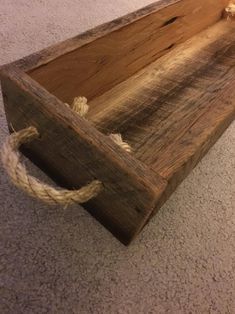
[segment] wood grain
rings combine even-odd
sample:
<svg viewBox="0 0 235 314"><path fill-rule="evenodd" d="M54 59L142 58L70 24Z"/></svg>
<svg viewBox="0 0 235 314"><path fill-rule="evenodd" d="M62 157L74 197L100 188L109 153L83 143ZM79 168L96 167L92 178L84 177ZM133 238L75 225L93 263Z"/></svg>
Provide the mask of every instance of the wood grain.
<svg viewBox="0 0 235 314"><path fill-rule="evenodd" d="M228 0L163 0L122 18L96 28L74 38L1 68L0 75L5 109L9 127L18 130L32 125L36 127L41 135L40 139L24 146L23 151L50 176L66 188L76 189L95 179L102 181L104 188L103 193L83 206L125 244L130 243L152 216L168 198L173 191L219 137L233 119L235 114L235 24L219 20ZM88 97L90 109L87 119L81 118L62 102L72 102L73 96L82 95ZM125 140L132 146L134 153L129 154L116 145L106 134L120 132Z"/></svg>
<svg viewBox="0 0 235 314"><path fill-rule="evenodd" d="M182 0L180 1L171 1L164 7L157 7L156 11L149 14L115 31L109 33L69 53L60 56L54 60L29 72L30 76L61 100L65 102L70 103L74 97L81 95L86 97L90 100L95 97L100 95L166 53L187 39L219 20L228 0L196 0ZM116 23L125 24L121 19Z"/></svg>
<svg viewBox="0 0 235 314"><path fill-rule="evenodd" d="M165 189L166 181L159 176L153 176L147 167L123 150L110 139L97 131L83 119L74 113L56 98L42 88L21 71L8 67L1 74L2 89L6 113L9 125L13 127L16 131L31 125L36 127L41 135L40 140L36 140L27 145L28 151L36 162L40 164L49 175L63 183L64 187L76 189L96 178L104 184L104 191L95 198L83 206L87 209L125 244L129 243L143 226L154 208L156 202Z"/></svg>
<svg viewBox="0 0 235 314"><path fill-rule="evenodd" d="M154 62L144 69L91 102L88 118L99 130L105 133L111 133L120 132L128 143L132 146L136 158L146 164L154 171L168 180L168 196L189 172L234 119L235 111L235 94L234 90L235 70L235 24L222 21L189 40L165 56Z"/></svg>
<svg viewBox="0 0 235 314"><path fill-rule="evenodd" d="M140 10L135 11L106 23L97 26L74 37L53 45L23 58L15 61L11 65L20 69L25 72L35 69L43 65L45 65L61 56L74 51L77 49L90 43L113 32L118 30L155 12L172 5L182 0L159 0L149 5L139 9Z"/></svg>

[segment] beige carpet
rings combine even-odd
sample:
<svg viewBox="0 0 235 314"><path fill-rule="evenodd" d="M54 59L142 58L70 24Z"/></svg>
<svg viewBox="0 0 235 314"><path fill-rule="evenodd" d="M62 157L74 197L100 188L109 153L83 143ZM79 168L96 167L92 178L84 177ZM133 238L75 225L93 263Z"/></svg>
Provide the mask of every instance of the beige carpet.
<svg viewBox="0 0 235 314"><path fill-rule="evenodd" d="M51 208L31 199L12 186L1 167L0 178L1 207L0 212L0 314L37 313L125 313L173 313L235 313L235 150L235 124L233 124L170 199L130 247L124 247L107 231L78 205L65 210L61 208ZM0 0L0 64L11 61L81 32L91 27L145 5L152 1L140 0L124 1L96 0ZM0 121L1 125L1 143L7 134L6 123L1 101ZM49 180L28 162L29 170L46 181Z"/></svg>

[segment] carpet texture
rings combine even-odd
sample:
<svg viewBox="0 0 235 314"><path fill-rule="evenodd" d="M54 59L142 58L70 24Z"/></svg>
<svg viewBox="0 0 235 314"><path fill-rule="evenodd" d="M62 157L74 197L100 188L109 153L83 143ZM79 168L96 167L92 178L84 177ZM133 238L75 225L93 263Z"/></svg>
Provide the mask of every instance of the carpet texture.
<svg viewBox="0 0 235 314"><path fill-rule="evenodd" d="M125 247L79 206L74 206L67 209L49 207L30 198L12 186L1 167L0 174L0 195L1 199L0 218L0 314L55 313L172 313L235 313L235 164L235 124L233 124L182 184L130 247ZM150 3L152 1L140 0L125 1L93 0L0 0L0 64L9 62L34 52L47 46L75 35L80 32L124 14ZM0 122L0 138L1 144L8 133L1 99ZM30 172L47 182L51 181L30 163L26 162Z"/></svg>

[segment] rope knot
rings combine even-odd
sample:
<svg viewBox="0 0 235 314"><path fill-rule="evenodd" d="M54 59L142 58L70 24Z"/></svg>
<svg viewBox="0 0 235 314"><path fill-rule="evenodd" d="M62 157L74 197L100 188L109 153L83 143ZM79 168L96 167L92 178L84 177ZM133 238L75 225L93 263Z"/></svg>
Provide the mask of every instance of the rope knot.
<svg viewBox="0 0 235 314"><path fill-rule="evenodd" d="M227 15L227 20L229 20L235 17L235 3L230 3L225 9L225 11Z"/></svg>
<svg viewBox="0 0 235 314"><path fill-rule="evenodd" d="M127 142L123 141L121 134L117 134L119 133L115 134L110 134L109 137L118 145L126 151L130 153L131 151L132 153L132 149L131 147Z"/></svg>
<svg viewBox="0 0 235 314"><path fill-rule="evenodd" d="M71 105L71 107L69 104L65 103L66 106L71 108L74 112L78 114L82 117L85 117L88 112L89 108L88 104L87 103L87 98L85 97L75 97Z"/></svg>
<svg viewBox="0 0 235 314"><path fill-rule="evenodd" d="M85 117L88 112L89 108L88 104L87 103L87 98L85 97L75 97L72 104L71 108L82 117Z"/></svg>

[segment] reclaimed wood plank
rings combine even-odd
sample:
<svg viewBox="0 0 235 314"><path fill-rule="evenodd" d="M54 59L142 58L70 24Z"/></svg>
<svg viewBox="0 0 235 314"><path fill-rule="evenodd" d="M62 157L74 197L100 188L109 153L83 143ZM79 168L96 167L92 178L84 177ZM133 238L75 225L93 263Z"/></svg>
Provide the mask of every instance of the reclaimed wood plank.
<svg viewBox="0 0 235 314"><path fill-rule="evenodd" d="M104 189L97 197L84 205L91 213L125 244L129 243L136 235L146 222L161 194L165 190L166 181L159 176L153 175L148 168L117 145L110 139L96 130L85 120L75 114L55 97L49 93L25 74L14 68L9 67L1 71L1 80L5 109L9 125L16 131L32 125L36 127L41 135L39 139L32 142L26 146L34 161L40 165L50 175L56 180L60 181L67 188L76 189L96 179L103 183Z"/></svg>
<svg viewBox="0 0 235 314"><path fill-rule="evenodd" d="M18 61L3 67L0 72L4 103L9 127L17 131L31 125L39 130L40 138L23 147L23 151L50 176L64 187L75 189L95 179L102 181L104 188L103 192L83 206L124 243L128 244L133 239L218 138L234 118L235 112L234 90L235 76L235 24L220 20L228 0L163 0L126 16L105 24L83 34ZM71 103L73 98L79 95L85 96L89 99L90 110L85 120L66 107L63 102ZM128 154L104 134L120 132L133 148L134 154Z"/></svg>
<svg viewBox="0 0 235 314"><path fill-rule="evenodd" d="M49 62L28 72L31 77L64 102L70 103L78 94L86 97L90 100L95 97L100 95L117 84L129 77L147 65L168 52L187 39L219 20L228 0L196 0L182 0L180 1L165 1L165 6L163 7L156 4L156 8L150 7L152 9L142 9L143 17L126 25L126 19L131 21L131 18L124 17L124 21L121 19L115 23L125 25L114 31L110 31L105 35L71 52L64 54ZM108 23L106 27L112 29ZM137 15L141 16L141 10Z"/></svg>
<svg viewBox="0 0 235 314"><path fill-rule="evenodd" d="M169 182L165 196L169 195L204 155L235 117L235 95L234 91L235 69L235 24L222 21L189 40L165 56L154 62L126 81L121 83L91 102L88 118L98 129L105 133L120 132L133 148L135 157L140 160Z"/></svg>

